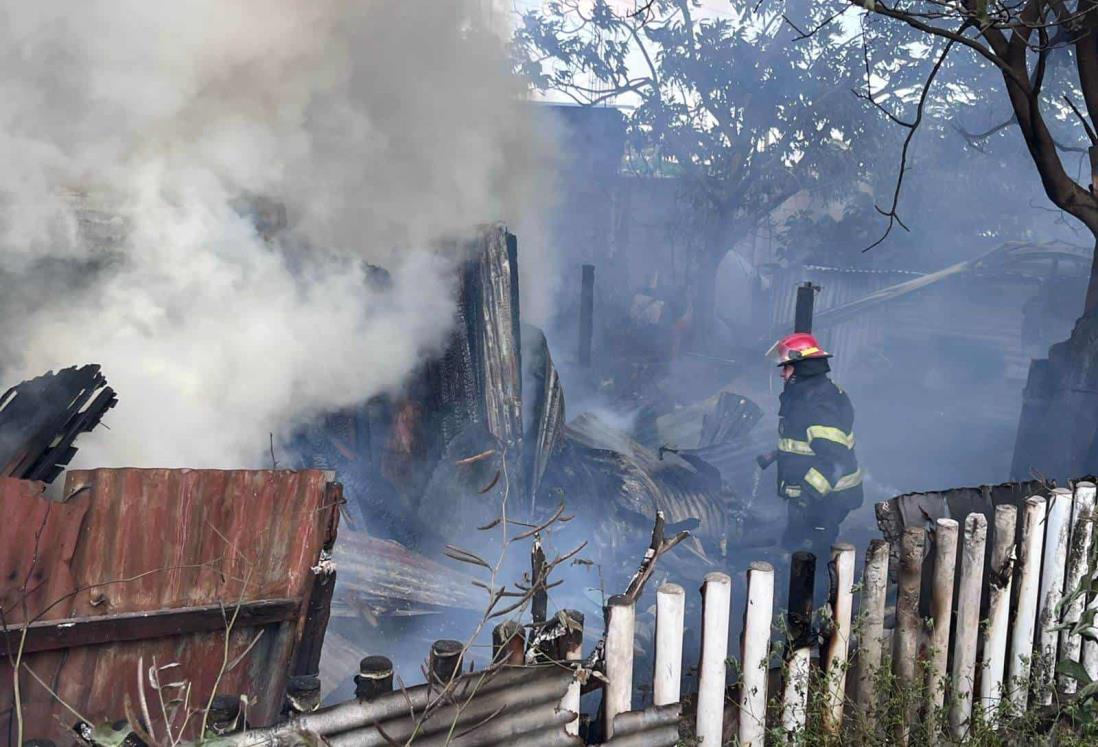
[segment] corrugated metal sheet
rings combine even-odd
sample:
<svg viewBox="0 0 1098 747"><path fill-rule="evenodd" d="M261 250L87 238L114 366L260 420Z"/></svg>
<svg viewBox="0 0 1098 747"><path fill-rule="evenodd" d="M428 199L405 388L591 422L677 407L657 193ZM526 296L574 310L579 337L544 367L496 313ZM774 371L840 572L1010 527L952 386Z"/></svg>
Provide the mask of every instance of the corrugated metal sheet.
<svg viewBox="0 0 1098 747"><path fill-rule="evenodd" d="M425 685L392 692L368 701L355 700L331 706L315 713L300 716L274 728L252 731L226 738L226 744L252 747L274 744L279 737L310 733L326 737L330 744L363 747L403 744L415 734L414 744L460 747L483 747L521 744L552 745L581 745L579 738L566 735L564 726L578 715L559 708L559 704L574 676L572 670L556 665L543 666L508 667L490 672L474 672L458 678L445 692L438 686Z"/></svg>
<svg viewBox="0 0 1098 747"><path fill-rule="evenodd" d="M475 576L460 572L412 551L395 541L376 538L360 532L342 532L332 555L340 572L337 596L340 605L335 612L359 616L358 605L365 605L372 614L413 615L439 611L444 608L483 611L484 595L473 584Z"/></svg>
<svg viewBox="0 0 1098 747"><path fill-rule="evenodd" d="M776 276L772 290L771 321L775 336L791 326L797 284L807 280L823 287L817 296L814 326L828 350L836 355L831 365L839 377L852 367L873 362L887 347L884 342L910 336L920 339L990 344L1003 359L1004 373L1009 379L1024 380L1031 355L1022 345L1023 303L1037 291L1039 280L1021 275L989 275L975 272L980 263L974 259L928 275L912 277L910 273L853 271L839 268L804 267L786 271Z"/></svg>
<svg viewBox="0 0 1098 747"><path fill-rule="evenodd" d="M679 741L679 723L681 712L681 703L660 706L651 706L645 710L630 711L619 714L614 718L614 737L605 743L608 747L674 747Z"/></svg>
<svg viewBox="0 0 1098 747"><path fill-rule="evenodd" d="M179 663L170 678L191 683L190 703L204 704L225 662L243 657L235 667L222 673L219 693L249 695L249 717L256 723L269 723L278 712L294 645L304 623L305 601L324 540L334 532L339 497L324 472L100 469L68 473L63 502L46 501L38 484L9 480L0 481L5 520L0 525L0 595L11 642L23 623L87 618L112 623L122 614L168 611L172 620L184 609L224 607L225 618L239 605L282 599L283 620L256 627L234 627L226 645L224 628L138 641L144 620L122 621L129 641L29 653L23 663L82 716L94 720L122 718L138 702L139 658L146 666ZM76 718L24 670L21 682L25 738L59 738ZM5 736L13 702L10 662L0 664L0 695L6 708L0 730ZM193 623L180 624L182 630L194 630Z"/></svg>

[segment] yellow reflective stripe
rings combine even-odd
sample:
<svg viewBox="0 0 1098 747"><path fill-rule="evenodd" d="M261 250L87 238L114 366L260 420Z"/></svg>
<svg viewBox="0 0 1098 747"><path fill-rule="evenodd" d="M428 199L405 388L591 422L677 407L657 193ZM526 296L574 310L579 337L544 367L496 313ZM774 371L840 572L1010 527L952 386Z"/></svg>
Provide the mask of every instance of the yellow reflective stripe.
<svg viewBox="0 0 1098 747"><path fill-rule="evenodd" d="M801 357L802 357L816 353L821 351L818 347L810 347L803 350L793 352L798 352Z"/></svg>
<svg viewBox="0 0 1098 747"><path fill-rule="evenodd" d="M816 439L822 439L835 442L849 449L853 449L855 444L854 434L849 434L838 428L820 425L814 425L807 428L807 435L810 442Z"/></svg>
<svg viewBox="0 0 1098 747"><path fill-rule="evenodd" d="M804 480L810 485L821 495L825 495L832 491L832 487L829 481L817 469L813 467L806 474Z"/></svg>
<svg viewBox="0 0 1098 747"><path fill-rule="evenodd" d="M835 491L840 491L855 487L861 484L862 480L862 472L859 468L856 472L845 476L838 480L835 486Z"/></svg>
<svg viewBox="0 0 1098 747"><path fill-rule="evenodd" d="M801 441L790 438L783 438L779 440L778 449L782 452L810 456L815 454L811 447L810 443L806 441Z"/></svg>
<svg viewBox="0 0 1098 747"><path fill-rule="evenodd" d="M782 491L787 497L800 497L802 493L802 489L800 485L783 484Z"/></svg>
<svg viewBox="0 0 1098 747"><path fill-rule="evenodd" d="M853 488L861 484L862 480L862 473L860 469L853 473L845 476L839 479L834 486L815 468L811 468L806 474L805 481L814 488L822 495L826 495L830 492L837 492Z"/></svg>

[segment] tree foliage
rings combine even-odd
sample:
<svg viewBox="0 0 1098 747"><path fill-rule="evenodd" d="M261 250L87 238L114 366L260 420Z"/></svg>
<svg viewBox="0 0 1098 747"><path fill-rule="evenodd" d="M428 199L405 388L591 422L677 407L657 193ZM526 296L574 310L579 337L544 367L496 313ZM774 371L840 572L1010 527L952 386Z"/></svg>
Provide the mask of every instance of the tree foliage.
<svg viewBox="0 0 1098 747"><path fill-rule="evenodd" d="M655 0L630 10L605 0L557 0L524 15L515 36L519 67L540 91L556 93L584 106L610 102L629 106L629 168L633 173L681 176L689 188L690 198L703 206L720 225L716 237L750 228L796 192L825 189L833 200L840 190L853 190L870 166L870 155L854 146L866 133L865 105L849 93L861 80L855 57L860 48L844 39L844 30L836 25L798 43L790 43L791 30L778 10L747 8L722 18L702 13L697 0ZM814 2L800 2L808 16L815 18ZM715 251L726 251L729 245L718 240Z"/></svg>

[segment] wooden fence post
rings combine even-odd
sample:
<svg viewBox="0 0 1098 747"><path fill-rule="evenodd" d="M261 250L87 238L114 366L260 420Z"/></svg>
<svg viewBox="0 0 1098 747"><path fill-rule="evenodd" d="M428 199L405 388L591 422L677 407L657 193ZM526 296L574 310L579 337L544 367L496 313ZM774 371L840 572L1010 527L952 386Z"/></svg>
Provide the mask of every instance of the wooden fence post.
<svg viewBox="0 0 1098 747"><path fill-rule="evenodd" d="M836 737L841 731L845 693L848 648L851 634L852 598L855 556L855 547L846 543L840 543L833 546L831 551L832 577L834 584L830 594L832 629L826 647L824 664L826 675L827 703L823 712L823 731Z"/></svg>
<svg viewBox="0 0 1098 747"><path fill-rule="evenodd" d="M970 513L965 521L958 598L951 696L949 716L951 735L955 741L961 742L967 733L972 711L975 680L976 656L979 632L979 618L985 556L987 524L986 518L981 513Z"/></svg>
<svg viewBox="0 0 1098 747"><path fill-rule="evenodd" d="M989 605L980 681L980 698L985 720L994 725L997 721L998 704L1004 695L1003 681L1007 651L1007 638L1013 577L1015 537L1018 510L1013 505L1000 505L995 508L989 584Z"/></svg>
<svg viewBox="0 0 1098 747"><path fill-rule="evenodd" d="M856 674L856 700L865 729L871 733L875 732L877 701L877 679L884 651L884 617L888 580L888 569L890 550L888 542L883 539L873 539L866 556L862 582L861 622L862 626Z"/></svg>
<svg viewBox="0 0 1098 747"><path fill-rule="evenodd" d="M680 585L665 582L657 591L657 612L655 666L654 671L654 705L658 706L667 705L679 702L682 670L682 657L685 611L685 591Z"/></svg>
<svg viewBox="0 0 1098 747"><path fill-rule="evenodd" d="M918 670L919 635L922 625L919 610L921 583L921 573L927 532L921 527L906 527L901 538L900 569L896 607L896 628L894 636L893 668L899 689L904 692L913 692L918 686L916 675ZM895 739L898 744L907 744L910 724L915 720L914 698L912 704L896 728Z"/></svg>
<svg viewBox="0 0 1098 747"><path fill-rule="evenodd" d="M583 659L584 614L578 610L568 609L563 612L568 622L568 630L561 639L561 658L566 662L578 662ZM576 718L566 723L565 728L566 733L573 735L579 735L579 728L582 686L578 679L573 679L561 701L561 709L576 713Z"/></svg>
<svg viewBox="0 0 1098 747"><path fill-rule="evenodd" d="M703 617L702 644L695 735L705 744L721 744L722 740L726 678L726 664L731 596L731 578L724 573L713 572L706 574L702 588L703 600Z"/></svg>
<svg viewBox="0 0 1098 747"><path fill-rule="evenodd" d="M806 721L812 638L811 629L816 559L812 553L805 551L793 552L791 560L787 614L787 657L783 697L782 720L783 729L791 740L796 740L805 727Z"/></svg>
<svg viewBox="0 0 1098 747"><path fill-rule="evenodd" d="M608 619L605 649L606 675L608 681L604 689L603 713L604 719L604 733L607 740L613 736L613 720L618 714L631 710L635 620L635 604L625 595L615 595L608 600L607 615Z"/></svg>
<svg viewBox="0 0 1098 747"><path fill-rule="evenodd" d="M1076 485L1065 588L1065 595L1078 588L1090 569L1089 562L1093 533L1093 524L1097 487L1091 482L1081 482ZM1059 658L1082 662L1083 640L1080 635L1072 635L1069 629L1061 632L1060 646L1061 653ZM1088 595L1084 593L1068 604L1064 618L1066 623L1077 624L1088 602ZM1059 680L1061 691L1074 695L1078 684L1073 677L1061 676Z"/></svg>
<svg viewBox="0 0 1098 747"><path fill-rule="evenodd" d="M942 715L948 678L948 662L958 537L958 522L948 518L941 518L936 521L934 540L934 564L931 609L932 627L929 638L929 664L927 682L928 705L927 712L927 732L932 743L937 742L942 728Z"/></svg>
<svg viewBox="0 0 1098 747"><path fill-rule="evenodd" d="M523 626L515 621L506 621L495 626L492 634L493 656L493 662L498 664L521 665L525 663L525 640Z"/></svg>
<svg viewBox="0 0 1098 747"><path fill-rule="evenodd" d="M1037 702L1042 705L1050 705L1052 701L1059 636L1058 626L1061 618L1056 610L1063 596L1067 560L1073 496L1070 490L1058 488L1053 490L1049 499L1045 529L1044 559L1042 564L1037 623L1037 647L1034 653L1035 681Z"/></svg>
<svg viewBox="0 0 1098 747"><path fill-rule="evenodd" d="M1025 502L1018 562L1018 591L1017 606L1013 618L1008 685L1007 690L1013 711L1020 714L1026 710L1032 662L1035 653L1034 642L1041 564L1044 541L1044 526L1046 515L1046 500L1039 496L1030 496Z"/></svg>
<svg viewBox="0 0 1098 747"><path fill-rule="evenodd" d="M460 641L448 639L441 639L434 642L430 651L428 672L430 676L429 682L445 690L461 673L462 669L464 646Z"/></svg>
<svg viewBox="0 0 1098 747"><path fill-rule="evenodd" d="M756 561L751 563L747 572L747 600L744 615L743 640L741 659L743 674L740 692L739 730L739 744L743 747L764 747L766 728L767 694L767 682L769 671L770 638L773 610L774 584L774 568L768 563Z"/></svg>
<svg viewBox="0 0 1098 747"><path fill-rule="evenodd" d="M369 656L361 659L359 666L359 672L354 678L356 686L355 697L362 700L372 700L393 690L394 670L391 660L383 656Z"/></svg>

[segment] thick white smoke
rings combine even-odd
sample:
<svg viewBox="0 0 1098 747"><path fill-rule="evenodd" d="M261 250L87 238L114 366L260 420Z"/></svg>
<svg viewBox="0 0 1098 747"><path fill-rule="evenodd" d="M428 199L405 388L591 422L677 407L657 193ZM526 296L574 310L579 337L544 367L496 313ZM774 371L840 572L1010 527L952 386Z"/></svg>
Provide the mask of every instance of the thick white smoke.
<svg viewBox="0 0 1098 747"><path fill-rule="evenodd" d="M481 0L185 0L169 3L122 0L2 2L0 33L0 378L6 385L55 367L98 361L121 397L106 430L82 440L82 464L157 466L261 466L268 436L301 419L396 387L417 362L441 347L452 321L452 261L436 244L487 220L529 221L542 201L548 147L521 102L522 86L510 76L499 37L482 28ZM261 235L244 204L256 194L285 205L289 228L272 240ZM369 284L365 262L385 265L393 276L388 290Z"/></svg>

